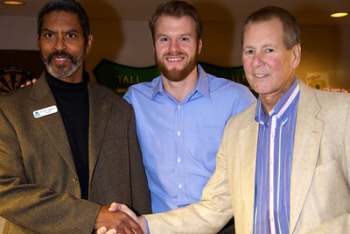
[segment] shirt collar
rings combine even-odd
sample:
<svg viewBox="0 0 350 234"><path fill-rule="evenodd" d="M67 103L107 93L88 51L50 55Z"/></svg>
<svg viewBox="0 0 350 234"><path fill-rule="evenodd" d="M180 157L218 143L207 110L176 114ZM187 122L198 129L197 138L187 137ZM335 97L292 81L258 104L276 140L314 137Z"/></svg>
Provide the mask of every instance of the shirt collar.
<svg viewBox="0 0 350 234"><path fill-rule="evenodd" d="M198 63L199 78L196 85L195 90L199 92L203 95L208 98L210 98L210 92L209 81L209 77L208 75L200 65Z"/></svg>
<svg viewBox="0 0 350 234"><path fill-rule="evenodd" d="M271 116L276 115L279 119L288 108L293 102L297 97L300 91L300 87L297 78L296 80L287 92L282 98L273 108L270 112L269 115ZM263 107L259 96L257 103L256 111L255 116L255 121L259 122L260 123L265 123L268 118L268 117L263 110Z"/></svg>
<svg viewBox="0 0 350 234"><path fill-rule="evenodd" d="M189 96L190 97L197 92L199 92L203 95L209 98L210 98L209 80L209 76L208 75L200 65L198 63L197 67L199 74L199 78L194 89ZM159 78L156 82L154 87L155 87L153 92L152 99L154 99L157 94L160 93L164 93L166 92L163 87L163 83L161 77L159 77Z"/></svg>

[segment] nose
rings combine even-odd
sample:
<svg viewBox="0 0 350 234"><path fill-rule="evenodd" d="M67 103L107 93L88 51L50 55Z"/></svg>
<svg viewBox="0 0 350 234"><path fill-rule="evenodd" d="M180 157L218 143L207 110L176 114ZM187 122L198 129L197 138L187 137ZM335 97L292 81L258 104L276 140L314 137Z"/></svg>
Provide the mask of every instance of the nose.
<svg viewBox="0 0 350 234"><path fill-rule="evenodd" d="M175 52L178 51L179 47L178 46L178 42L176 40L172 40L169 45L169 51Z"/></svg>
<svg viewBox="0 0 350 234"><path fill-rule="evenodd" d="M66 47L65 41L63 37L58 37L56 41L54 46L57 51L61 51L67 48Z"/></svg>
<svg viewBox="0 0 350 234"><path fill-rule="evenodd" d="M254 56L253 61L252 61L254 66L259 66L263 64L264 62L263 57L260 53L256 53Z"/></svg>

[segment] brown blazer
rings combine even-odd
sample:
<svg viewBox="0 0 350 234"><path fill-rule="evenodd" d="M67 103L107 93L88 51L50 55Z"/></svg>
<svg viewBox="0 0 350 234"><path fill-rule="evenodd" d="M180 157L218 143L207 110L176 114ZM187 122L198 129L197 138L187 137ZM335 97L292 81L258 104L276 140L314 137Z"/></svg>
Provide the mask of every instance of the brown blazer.
<svg viewBox="0 0 350 234"><path fill-rule="evenodd" d="M39 118L34 118L33 112L38 110L56 105L55 100L45 79L41 78L33 85L21 89L10 95L0 97L0 215L8 220L3 233L91 233L101 204L109 205L114 201L127 204L141 214L151 212L149 192L136 135L134 113L132 107L127 102L99 84L90 81L88 85L89 99L89 201L80 199L81 194L78 177L66 132L59 112Z"/></svg>
<svg viewBox="0 0 350 234"><path fill-rule="evenodd" d="M337 234L350 233L350 95L316 90L309 87L300 81L300 94L295 135L291 181L290 222L290 233L296 234L309 233L327 233ZM255 171L258 134L258 123L254 120L256 104L254 104L245 111L231 118L226 126L222 141L216 159L216 170L203 191L202 197L200 202L178 210L174 210L167 213L146 216L151 234L162 233L163 229L170 233L216 233L234 214L236 234L248 234L253 233L255 185Z"/></svg>

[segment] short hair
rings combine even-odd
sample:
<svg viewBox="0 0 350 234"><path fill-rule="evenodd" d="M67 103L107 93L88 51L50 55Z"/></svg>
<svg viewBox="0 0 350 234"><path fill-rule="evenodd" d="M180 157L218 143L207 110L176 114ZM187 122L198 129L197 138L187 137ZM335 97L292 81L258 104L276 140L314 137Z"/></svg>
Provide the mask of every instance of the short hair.
<svg viewBox="0 0 350 234"><path fill-rule="evenodd" d="M158 18L162 16L167 16L179 18L184 16L188 16L192 18L193 19L195 23L196 33L196 38L198 42L201 38L203 27L201 19L199 14L195 8L191 5L184 1L169 1L169 2L159 5L152 17L151 17L149 21L149 25L152 35L153 43L155 40L155 29Z"/></svg>
<svg viewBox="0 0 350 234"><path fill-rule="evenodd" d="M46 3L40 11L38 15L37 24L37 32L40 38L42 30L43 18L43 17L48 14L55 11L58 12L63 11L69 13L77 14L79 22L84 32L84 39L86 44L88 41L88 37L90 34L90 28L89 19L84 9L79 3L74 0L50 0L50 1Z"/></svg>
<svg viewBox="0 0 350 234"><path fill-rule="evenodd" d="M298 23L292 14L288 11L282 8L274 6L267 6L256 11L250 15L247 19L244 24L242 35L242 44L243 40L244 33L246 26L249 22L254 23L259 22L268 21L274 18L276 18L280 20L283 26L284 34L282 39L287 49L289 50L293 48L293 46L300 43L300 29Z"/></svg>

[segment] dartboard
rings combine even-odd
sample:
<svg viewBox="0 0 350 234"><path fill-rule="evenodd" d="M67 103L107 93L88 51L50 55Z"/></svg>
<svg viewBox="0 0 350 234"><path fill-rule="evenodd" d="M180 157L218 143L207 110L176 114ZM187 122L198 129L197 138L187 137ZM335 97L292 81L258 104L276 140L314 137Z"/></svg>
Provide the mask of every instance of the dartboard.
<svg viewBox="0 0 350 234"><path fill-rule="evenodd" d="M15 66L6 66L8 67L4 67L0 68L0 95L4 95L11 92L12 91L18 89L21 85L34 78L33 74L27 70L23 68Z"/></svg>

